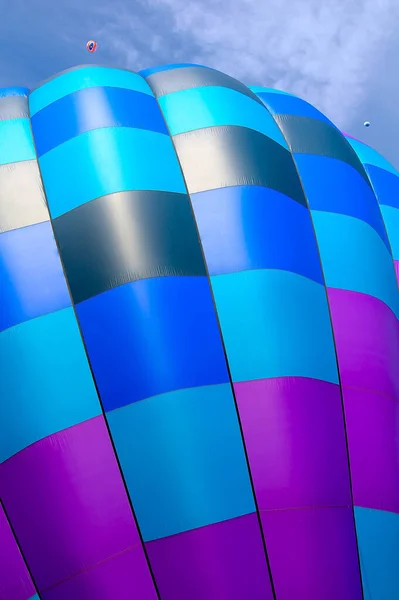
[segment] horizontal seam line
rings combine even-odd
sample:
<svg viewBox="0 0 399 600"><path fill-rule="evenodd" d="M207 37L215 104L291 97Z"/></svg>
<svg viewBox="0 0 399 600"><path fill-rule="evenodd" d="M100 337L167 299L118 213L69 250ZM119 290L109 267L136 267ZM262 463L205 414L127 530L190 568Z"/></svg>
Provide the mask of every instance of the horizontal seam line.
<svg viewBox="0 0 399 600"><path fill-rule="evenodd" d="M40 592L46 592L51 590L78 576L91 570L98 566L123 555L141 546L139 542L137 544L133 545L113 555L99 561L92 565L65 578L51 586L41 589L40 588Z"/></svg>
<svg viewBox="0 0 399 600"><path fill-rule="evenodd" d="M322 505L310 506L290 507L286 508L264 509L260 509L260 513L283 512L295 511L308 510L321 509L325 509L340 508L338 509L346 508L350 508L352 507L351 503L346 505Z"/></svg>
<svg viewBox="0 0 399 600"><path fill-rule="evenodd" d="M380 391L371 389L363 388L355 386L341 385L342 389L350 389L363 392L368 393L375 395L380 395L391 400L395 402L399 402L399 399L396 398L390 395Z"/></svg>
<svg viewBox="0 0 399 600"><path fill-rule="evenodd" d="M399 315L396 315L396 314L392 308L392 307L388 305L385 301L371 294L364 292L356 290L351 290L344 288L340 288L332 286L326 285L326 290L334 290L356 294L363 296L365 296L373 299L379 302L389 309L389 310L398 322L399 322ZM334 317L333 319L333 325L334 323ZM395 272L394 270L394 274L395 276Z"/></svg>

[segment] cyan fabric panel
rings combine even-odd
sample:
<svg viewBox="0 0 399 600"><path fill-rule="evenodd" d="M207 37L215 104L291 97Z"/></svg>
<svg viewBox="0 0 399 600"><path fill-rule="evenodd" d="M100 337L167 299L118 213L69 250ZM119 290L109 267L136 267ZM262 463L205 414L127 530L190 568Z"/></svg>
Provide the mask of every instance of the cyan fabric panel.
<svg viewBox="0 0 399 600"><path fill-rule="evenodd" d="M385 511L373 510L359 507L355 507L355 513L361 562L363 585L371 600L396 600L399 596L399 571L398 567L399 545L399 515Z"/></svg>
<svg viewBox="0 0 399 600"><path fill-rule="evenodd" d="M255 512L255 506L234 401L230 384L200 387L171 392L132 404L108 414L109 423L143 536L145 542Z"/></svg>
<svg viewBox="0 0 399 600"><path fill-rule="evenodd" d="M93 130L71 139L40 158L40 165L51 216L55 218L91 200L112 193L133 190L155 190L182 193L186 192L182 175L176 157L171 139L163 134L133 128L115 127Z"/></svg>
<svg viewBox="0 0 399 600"><path fill-rule="evenodd" d="M2 375L0 379L1 414L0 425L0 463L29 445L52 434L99 415L101 410L72 307L42 317L25 322L0 333L0 361Z"/></svg>
<svg viewBox="0 0 399 600"><path fill-rule="evenodd" d="M399 317L399 296L391 254L381 239L371 227L362 221L349 216L319 211L312 211L313 218L327 287L343 289L370 295L384 302Z"/></svg>
<svg viewBox="0 0 399 600"><path fill-rule="evenodd" d="M275 377L298 376L314 378L338 384L337 368L326 294L324 287L302 276L287 271L271 270L258 270L211 277L212 285L228 359L233 380L237 382Z"/></svg>

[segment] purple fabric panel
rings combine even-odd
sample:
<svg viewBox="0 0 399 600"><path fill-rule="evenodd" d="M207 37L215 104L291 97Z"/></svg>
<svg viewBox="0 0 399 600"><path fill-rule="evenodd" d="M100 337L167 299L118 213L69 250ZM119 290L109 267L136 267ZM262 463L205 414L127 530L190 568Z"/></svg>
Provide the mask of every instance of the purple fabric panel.
<svg viewBox="0 0 399 600"><path fill-rule="evenodd" d="M35 594L35 590L27 569L2 507L0 503L0 600L27 600Z"/></svg>
<svg viewBox="0 0 399 600"><path fill-rule="evenodd" d="M378 394L352 389L344 388L344 398L350 456L354 504L360 507L382 510L399 513L399 403L391 398Z"/></svg>
<svg viewBox="0 0 399 600"><path fill-rule="evenodd" d="M104 420L102 416L82 423L46 438L18 453L0 466L0 494L39 588L44 590L97 564L139 544L140 540L126 494ZM130 570L135 568L132 560L129 569L125 571L125 577L130 580Z"/></svg>
<svg viewBox="0 0 399 600"><path fill-rule="evenodd" d="M362 594L352 507L339 508L326 508L263 512L261 516L276 592L277 600L362 600Z"/></svg>
<svg viewBox="0 0 399 600"><path fill-rule="evenodd" d="M395 270L398 282L399 285L399 260L394 260L394 262Z"/></svg>
<svg viewBox="0 0 399 600"><path fill-rule="evenodd" d="M399 400L399 323L396 317L384 303L373 297L355 292L330 288L327 290L330 303L342 386L372 391L389 396L395 400Z"/></svg>
<svg viewBox="0 0 399 600"><path fill-rule="evenodd" d="M336 385L318 380L296 377L252 381L234 384L252 474L259 508L263 510L321 506L341 506L350 504L350 483L340 388Z"/></svg>
<svg viewBox="0 0 399 600"><path fill-rule="evenodd" d="M65 581L42 594L42 600L156 600L157 596L141 545L99 564L92 568L72 578Z"/></svg>
<svg viewBox="0 0 399 600"><path fill-rule="evenodd" d="M146 546L162 600L273 600L272 592L259 527L257 514L252 514L147 543Z"/></svg>

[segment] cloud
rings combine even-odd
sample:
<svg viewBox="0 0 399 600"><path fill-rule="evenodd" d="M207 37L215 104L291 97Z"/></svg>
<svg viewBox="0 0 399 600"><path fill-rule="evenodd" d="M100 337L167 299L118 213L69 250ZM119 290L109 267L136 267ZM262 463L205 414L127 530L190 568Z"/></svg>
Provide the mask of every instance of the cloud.
<svg viewBox="0 0 399 600"><path fill-rule="evenodd" d="M237 0L228 4L225 0L148 0L136 2L134 9L120 0L112 4L108 3L98 6L98 10L107 23L98 31L112 53L124 61L124 65L134 69L153 64L173 61L198 62L218 68L250 84L272 86L298 94L317 106L339 125L344 127L363 100L369 79L378 67L379 61L394 31L399 15L399 3L395 0L272 0Z"/></svg>
<svg viewBox="0 0 399 600"><path fill-rule="evenodd" d="M371 96L377 97L379 72L387 50L392 46L393 33L399 20L399 0L282 0L133 0L58 0L56 12L53 7L55 0L31 0L27 9L26 0L13 0L8 11L4 12L4 26L0 32L0 55L8 57L6 63L0 64L0 73L5 85L22 84L33 86L43 79L65 68L91 61L138 70L153 65L174 62L198 62L224 71L250 85L262 85L275 87L298 94L322 110L342 129L353 123L357 112ZM99 49L95 57L88 57L85 47L86 39L98 39Z"/></svg>

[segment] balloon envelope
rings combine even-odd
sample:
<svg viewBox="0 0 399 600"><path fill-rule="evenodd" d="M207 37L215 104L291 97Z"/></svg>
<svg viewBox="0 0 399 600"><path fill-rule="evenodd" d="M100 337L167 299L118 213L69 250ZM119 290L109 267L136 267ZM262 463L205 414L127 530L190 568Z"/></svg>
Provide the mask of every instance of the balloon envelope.
<svg viewBox="0 0 399 600"><path fill-rule="evenodd" d="M97 47L97 42L93 40L89 40L86 45L87 50L91 53L93 53L96 51Z"/></svg>
<svg viewBox="0 0 399 600"><path fill-rule="evenodd" d="M0 497L5 510L0 515L0 598L23 600L37 596L45 600L156 600L273 600L363 600L365 592L375 599L399 598L399 466L397 445L399 416L399 294L395 271L399 271L398 171L367 145L345 136L317 109L297 97L272 89L247 86L221 72L198 65L179 64L134 72L104 67L81 66L62 73L29 92L21 88L0 91L0 385Z"/></svg>

